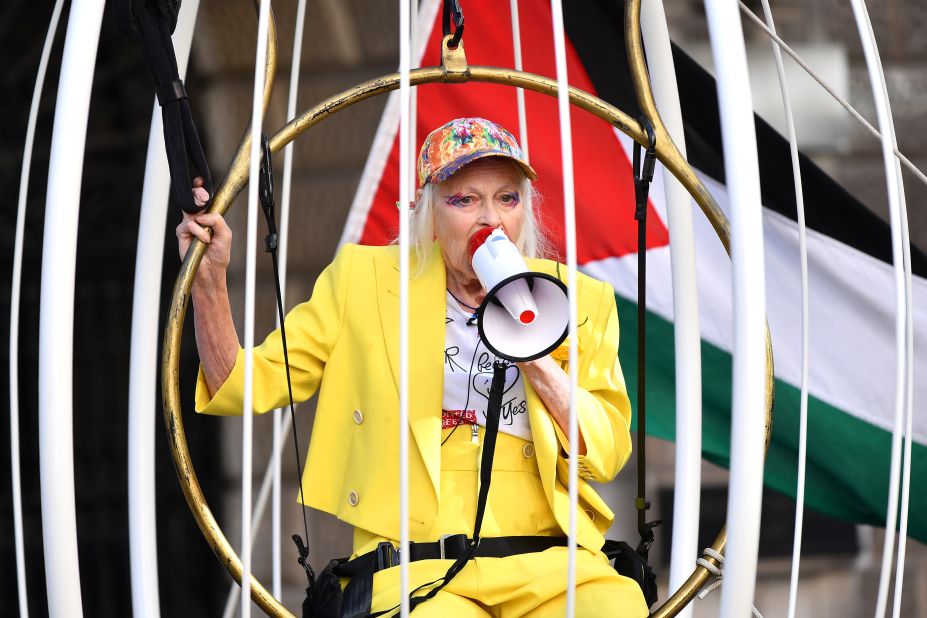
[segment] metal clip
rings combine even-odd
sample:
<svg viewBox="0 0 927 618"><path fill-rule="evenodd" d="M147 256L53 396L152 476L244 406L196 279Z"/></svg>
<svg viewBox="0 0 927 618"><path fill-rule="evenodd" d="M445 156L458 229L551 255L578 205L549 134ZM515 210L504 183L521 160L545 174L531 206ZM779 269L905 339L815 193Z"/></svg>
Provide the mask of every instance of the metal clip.
<svg viewBox="0 0 927 618"><path fill-rule="evenodd" d="M268 135L262 133L261 137L262 143L262 158L259 176L259 198L265 217L269 232L265 238L265 251L270 252L276 251L278 244L278 234L275 221L274 206L275 208L272 156Z"/></svg>
<svg viewBox="0 0 927 618"><path fill-rule="evenodd" d="M463 41L461 40L456 47L450 47L450 43L453 37L452 35L446 35L442 41L442 66L445 79L444 82L463 82L469 80L469 70L465 54Z"/></svg>
<svg viewBox="0 0 927 618"><path fill-rule="evenodd" d="M439 539L439 554L441 559L451 559L447 557L447 548L446 543L447 539L456 540L462 542L458 546L457 555L452 558L453 559L457 559L461 554L461 552L466 550L468 540L466 535L461 533L449 534L442 535Z"/></svg>
<svg viewBox="0 0 927 618"><path fill-rule="evenodd" d="M399 553L390 541L379 542L376 549L377 569L378 571L390 568L399 564Z"/></svg>

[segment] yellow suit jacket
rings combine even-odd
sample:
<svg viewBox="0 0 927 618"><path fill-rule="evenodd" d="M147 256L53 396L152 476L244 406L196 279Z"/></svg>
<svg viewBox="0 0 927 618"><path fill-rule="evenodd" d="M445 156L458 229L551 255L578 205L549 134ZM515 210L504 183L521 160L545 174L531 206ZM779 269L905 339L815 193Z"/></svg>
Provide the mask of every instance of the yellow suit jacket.
<svg viewBox="0 0 927 618"><path fill-rule="evenodd" d="M310 300L292 309L285 321L295 402L305 401L319 389L320 394L302 481L305 503L363 529L388 538L399 539L399 248L346 245L318 278ZM578 284L579 391L576 395L578 420L588 451L580 460L578 543L596 552L603 544L603 534L613 520L613 513L587 482L611 480L629 458L631 447L629 432L631 410L617 356L618 325L612 286L580 274ZM444 364L445 267L436 243L420 275L410 280L409 324L410 458L410 527L413 540L423 540L437 513L440 477L441 414ZM527 380L525 384L530 421L539 471L549 504L564 532L569 526L567 439ZM253 410L261 412L287 405L287 392L279 330L274 332L254 352ZM242 414L244 355L240 349L234 371L211 399L201 373L196 390L196 410L208 414ZM566 270L549 260L528 260L529 268L566 278ZM551 354L567 369L567 342ZM494 481L491 491L506 491Z"/></svg>

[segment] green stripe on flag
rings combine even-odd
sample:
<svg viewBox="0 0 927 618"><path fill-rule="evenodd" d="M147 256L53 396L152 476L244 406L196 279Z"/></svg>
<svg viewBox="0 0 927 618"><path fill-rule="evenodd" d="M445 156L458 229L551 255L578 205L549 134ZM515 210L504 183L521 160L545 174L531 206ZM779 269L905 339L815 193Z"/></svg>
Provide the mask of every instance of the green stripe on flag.
<svg viewBox="0 0 927 618"><path fill-rule="evenodd" d="M852 416L809 395L806 505L822 513L854 522L883 526L885 522L891 445L891 433ZM648 311L647 322L647 435L671 441L675 439L675 376L673 324ZM729 467L732 355L702 340L703 457L723 467ZM800 405L800 389L776 378L772 442L767 456L765 484L793 498L796 492ZM637 303L616 295L620 323L623 327L619 354L633 408L637 410L637 340L635 331L626 326L636 324ZM919 471L927 469L927 446L915 443L912 454L912 480L909 527L910 537L927 543L927 485ZM631 428L636 428L636 414Z"/></svg>

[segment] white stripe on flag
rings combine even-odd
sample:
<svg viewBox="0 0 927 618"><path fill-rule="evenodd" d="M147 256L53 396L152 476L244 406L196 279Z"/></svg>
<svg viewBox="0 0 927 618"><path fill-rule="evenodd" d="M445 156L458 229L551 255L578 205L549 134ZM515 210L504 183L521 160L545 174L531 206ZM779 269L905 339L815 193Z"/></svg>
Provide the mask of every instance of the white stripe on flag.
<svg viewBox="0 0 927 618"><path fill-rule="evenodd" d="M811 322L816 325L810 334L811 358L809 387L811 395L864 421L889 431L892 427L894 358L893 347L893 287L891 266L819 232L808 230L809 272ZM767 291L767 312L773 343L776 377L797 386L800 382L800 289L797 223L769 209L764 209ZM707 219L698 212L694 219L702 339L730 353L732 347L731 264ZM927 279L914 277L915 336L915 409L922 409L927 403ZM648 250L648 309L668 320L673 318L669 247ZM619 294L630 299L636 299L636 254L584 264L583 270L593 276L611 283ZM725 212L730 212L725 186L701 174L701 178ZM915 417L913 436L919 443L927 443L927 416ZM660 179L655 178L651 198L658 215L665 218ZM664 173L662 166L658 166L657 175Z"/></svg>

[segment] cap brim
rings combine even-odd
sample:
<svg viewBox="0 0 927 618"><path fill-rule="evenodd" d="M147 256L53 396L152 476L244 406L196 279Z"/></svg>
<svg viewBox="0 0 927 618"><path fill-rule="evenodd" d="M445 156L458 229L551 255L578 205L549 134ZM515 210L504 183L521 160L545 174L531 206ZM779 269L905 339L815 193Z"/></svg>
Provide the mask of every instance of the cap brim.
<svg viewBox="0 0 927 618"><path fill-rule="evenodd" d="M530 180L536 181L538 177L534 169L526 163L512 156L507 152L499 150L479 150L467 154L447 163L431 174L424 182L440 183L445 181L462 168L476 160L489 157L498 157L510 160L517 164Z"/></svg>

